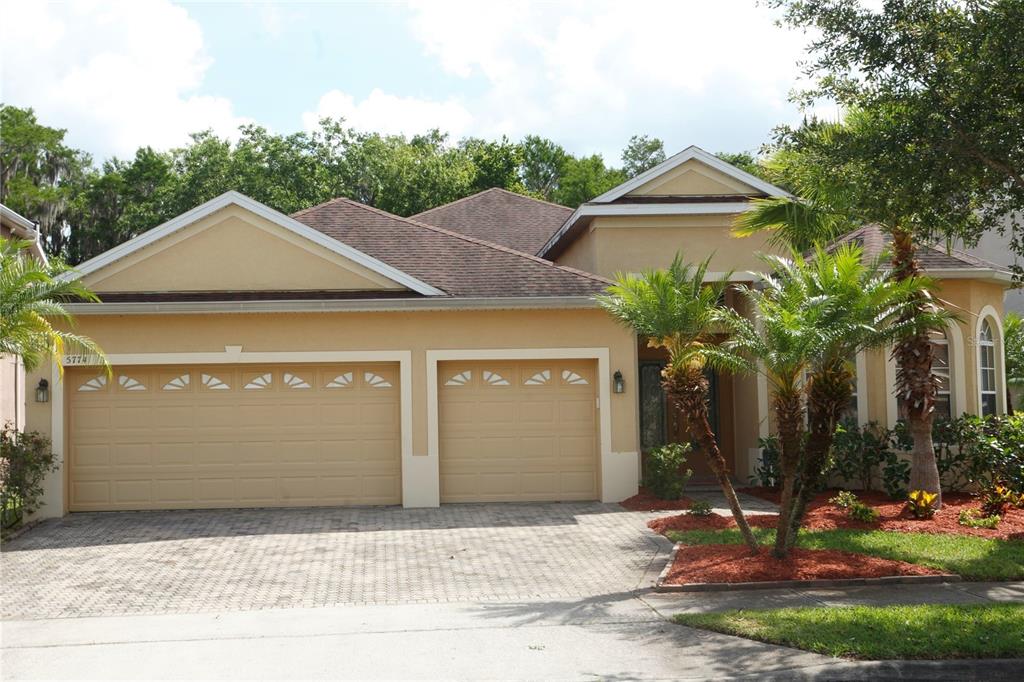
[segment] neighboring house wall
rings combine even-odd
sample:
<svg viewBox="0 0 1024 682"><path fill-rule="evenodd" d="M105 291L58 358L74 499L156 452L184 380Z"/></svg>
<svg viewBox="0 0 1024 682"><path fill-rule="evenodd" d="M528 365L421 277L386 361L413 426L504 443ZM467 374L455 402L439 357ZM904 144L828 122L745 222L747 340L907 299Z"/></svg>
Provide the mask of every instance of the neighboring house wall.
<svg viewBox="0 0 1024 682"><path fill-rule="evenodd" d="M93 338L110 355L145 353L220 353L228 346L240 346L244 352L410 351L411 355L411 452L403 460L403 477L407 486L407 502L437 498L437 458L429 456L428 411L428 350L483 352L498 349L608 349L607 375L598 379L610 386L612 372L621 371L626 381L626 393L609 395L610 405L600 405L599 410L610 410L610 442L601 446L602 498L613 502L635 493L638 470L636 408L636 337L598 309L563 310L538 310L348 313L79 316L76 330ZM64 471L48 479L44 515L60 515L65 508ZM28 426L48 434L62 415L52 413L53 402L46 404L29 403ZM48 370L31 373L28 381L32 386L41 378L56 381ZM59 437L56 445L66 452L65 445Z"/></svg>
<svg viewBox="0 0 1024 682"><path fill-rule="evenodd" d="M982 237L977 245L967 251L974 255L994 263L1008 267L1015 266L1024 266L1019 256L1009 249L1010 239L1009 235L1001 235L996 232L987 232ZM1016 312L1024 315L1024 289L1016 288L1005 291L1005 312ZM1004 222L1009 223L1009 218Z"/></svg>

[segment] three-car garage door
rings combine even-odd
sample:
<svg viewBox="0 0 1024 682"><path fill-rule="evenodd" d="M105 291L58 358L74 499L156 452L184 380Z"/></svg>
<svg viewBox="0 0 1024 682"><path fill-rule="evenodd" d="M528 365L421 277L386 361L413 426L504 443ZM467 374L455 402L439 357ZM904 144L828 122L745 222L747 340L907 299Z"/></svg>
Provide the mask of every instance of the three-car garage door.
<svg viewBox="0 0 1024 682"><path fill-rule="evenodd" d="M453 361L438 363L440 502L557 501L593 500L598 498L596 363L584 361L495 361L473 362Z"/></svg>
<svg viewBox="0 0 1024 682"><path fill-rule="evenodd" d="M77 511L234 507L400 504L401 500L399 369L394 362L344 365L298 365L136 366L115 368L112 377L85 369L70 370L65 380L68 394L69 509Z"/></svg>

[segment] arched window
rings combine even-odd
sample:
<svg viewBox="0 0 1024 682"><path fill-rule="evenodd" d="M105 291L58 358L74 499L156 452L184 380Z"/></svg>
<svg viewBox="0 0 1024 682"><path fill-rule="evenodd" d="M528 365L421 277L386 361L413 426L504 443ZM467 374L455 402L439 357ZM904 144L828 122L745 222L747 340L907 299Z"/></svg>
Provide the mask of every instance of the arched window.
<svg viewBox="0 0 1024 682"><path fill-rule="evenodd" d="M980 407L982 416L993 415L997 413L998 394L997 387L996 352L994 335L989 320L985 319L981 324L978 341L979 347L979 375Z"/></svg>
<svg viewBox="0 0 1024 682"><path fill-rule="evenodd" d="M931 341L933 349L932 373L940 380L935 400L933 418L948 420L952 418L951 388L951 357L948 337L945 332L931 332ZM903 420L906 416L905 398L901 395L896 398L899 418Z"/></svg>

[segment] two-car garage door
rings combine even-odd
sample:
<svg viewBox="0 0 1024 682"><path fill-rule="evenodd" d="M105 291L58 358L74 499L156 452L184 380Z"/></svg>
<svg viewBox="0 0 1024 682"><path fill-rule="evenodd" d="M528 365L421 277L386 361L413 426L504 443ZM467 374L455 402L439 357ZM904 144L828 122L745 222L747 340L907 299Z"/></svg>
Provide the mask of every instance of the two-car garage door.
<svg viewBox="0 0 1024 682"><path fill-rule="evenodd" d="M71 511L182 508L396 504L401 502L399 375L397 363L342 365L247 365L130 367L116 368L111 379L93 370L70 370L66 378L69 404L69 507Z"/></svg>
<svg viewBox="0 0 1024 682"><path fill-rule="evenodd" d="M398 363L116 367L111 378L92 369L70 369L64 383L68 397L69 509L75 511L289 506L401 504L402 500L400 391ZM585 361L442 361L438 366L440 502L562 501L598 499L596 363Z"/></svg>

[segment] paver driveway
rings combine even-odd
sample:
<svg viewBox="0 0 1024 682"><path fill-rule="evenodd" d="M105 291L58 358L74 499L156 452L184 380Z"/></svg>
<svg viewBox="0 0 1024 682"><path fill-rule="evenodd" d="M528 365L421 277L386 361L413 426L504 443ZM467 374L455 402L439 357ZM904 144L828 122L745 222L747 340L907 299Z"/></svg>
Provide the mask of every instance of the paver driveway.
<svg viewBox="0 0 1024 682"><path fill-rule="evenodd" d="M43 524L6 545L3 552L2 611L6 618L41 618L306 607L337 604L507 600L591 596L635 590L665 556L667 543L644 529L649 515L624 511L619 505L581 504L446 505L438 509L342 508L192 511L78 514Z"/></svg>

